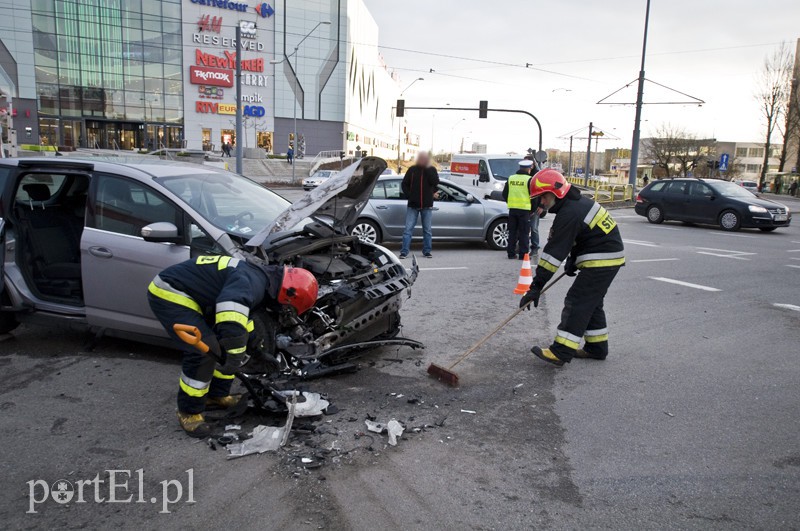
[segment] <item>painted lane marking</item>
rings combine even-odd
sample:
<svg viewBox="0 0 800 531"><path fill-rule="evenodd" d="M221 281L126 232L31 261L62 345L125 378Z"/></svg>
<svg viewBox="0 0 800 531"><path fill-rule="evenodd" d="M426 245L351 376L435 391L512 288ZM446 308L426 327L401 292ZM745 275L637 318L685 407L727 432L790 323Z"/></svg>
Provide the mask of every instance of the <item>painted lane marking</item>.
<svg viewBox="0 0 800 531"><path fill-rule="evenodd" d="M659 226L647 225L647 227L653 229L665 230L678 231L682 229L671 227L663 227Z"/></svg>
<svg viewBox="0 0 800 531"><path fill-rule="evenodd" d="M800 260L800 257L791 257L788 259L795 260Z"/></svg>
<svg viewBox="0 0 800 531"><path fill-rule="evenodd" d="M786 267L795 268L800 269L800 266L791 264L786 264Z"/></svg>
<svg viewBox="0 0 800 531"><path fill-rule="evenodd" d="M792 253L795 252L800 252L800 249L796 249L794 250L787 250L786 252Z"/></svg>
<svg viewBox="0 0 800 531"><path fill-rule="evenodd" d="M736 234L727 232L713 231L708 231L714 234L744 238L756 238L756 236L750 235Z"/></svg>
<svg viewBox="0 0 800 531"><path fill-rule="evenodd" d="M775 303L772 305L778 308L786 309L795 311L800 312L800 306L789 304Z"/></svg>
<svg viewBox="0 0 800 531"><path fill-rule="evenodd" d="M705 255L742 260L749 260L749 258L743 258L746 256L751 256L757 253L752 253L733 250L728 250L722 249L712 248L696 247L701 250L696 253Z"/></svg>
<svg viewBox="0 0 800 531"><path fill-rule="evenodd" d="M680 258L662 258L658 259L649 259L631 260L631 263L638 263L655 262L676 261L680 260L678 259Z"/></svg>
<svg viewBox="0 0 800 531"><path fill-rule="evenodd" d="M630 244L643 246L650 247L658 247L658 245L652 242L627 239L623 239L624 244Z"/></svg>
<svg viewBox="0 0 800 531"><path fill-rule="evenodd" d="M661 277L647 277L653 280L669 283L701 290L713 292L719 292L723 290L707 286L690 283L678 280Z"/></svg>
<svg viewBox="0 0 800 531"><path fill-rule="evenodd" d="M466 270L469 268L467 267L433 267L429 268L420 268L420 271L437 271L458 270Z"/></svg>

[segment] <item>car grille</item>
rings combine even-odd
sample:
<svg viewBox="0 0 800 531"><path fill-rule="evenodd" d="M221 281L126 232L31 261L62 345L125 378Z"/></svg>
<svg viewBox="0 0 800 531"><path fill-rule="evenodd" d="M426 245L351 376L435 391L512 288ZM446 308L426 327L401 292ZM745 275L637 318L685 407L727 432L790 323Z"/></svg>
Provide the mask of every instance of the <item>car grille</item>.
<svg viewBox="0 0 800 531"><path fill-rule="evenodd" d="M786 208L770 208L769 207L768 212L773 215L785 215L788 213L787 212Z"/></svg>

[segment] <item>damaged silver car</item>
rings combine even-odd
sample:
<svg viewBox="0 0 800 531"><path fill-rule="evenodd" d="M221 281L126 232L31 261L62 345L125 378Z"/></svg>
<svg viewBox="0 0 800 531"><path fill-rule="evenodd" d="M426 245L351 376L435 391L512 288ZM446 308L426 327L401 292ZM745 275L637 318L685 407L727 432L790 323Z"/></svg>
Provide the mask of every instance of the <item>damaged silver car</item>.
<svg viewBox="0 0 800 531"><path fill-rule="evenodd" d="M199 165L155 161L67 157L0 160L0 307L0 334L12 331L21 320L85 326L98 338L108 335L154 342L167 337L146 301L147 284L161 269L199 255L222 254L306 268L316 276L321 287L315 308L301 317L262 310L257 325L263 336L262 350L285 371L306 374L346 359L348 355L385 344L404 344L421 348L417 342L395 339L400 329L400 308L406 290L414 283L418 270L416 263L409 272L391 251L349 235L349 230L368 201L371 191L387 164L381 158L363 158L292 205L275 193L242 176Z"/></svg>

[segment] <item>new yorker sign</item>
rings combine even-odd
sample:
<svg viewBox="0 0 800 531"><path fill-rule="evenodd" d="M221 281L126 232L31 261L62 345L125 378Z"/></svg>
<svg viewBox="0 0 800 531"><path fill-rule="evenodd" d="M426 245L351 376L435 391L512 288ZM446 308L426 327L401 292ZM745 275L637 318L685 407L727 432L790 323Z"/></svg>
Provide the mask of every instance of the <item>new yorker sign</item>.
<svg viewBox="0 0 800 531"><path fill-rule="evenodd" d="M223 56L219 56L202 52L201 50L196 50L195 55L195 63L199 66L222 69L228 69L232 70L236 68L236 53L225 51ZM264 58L255 59L241 60L241 70L251 72L264 72Z"/></svg>

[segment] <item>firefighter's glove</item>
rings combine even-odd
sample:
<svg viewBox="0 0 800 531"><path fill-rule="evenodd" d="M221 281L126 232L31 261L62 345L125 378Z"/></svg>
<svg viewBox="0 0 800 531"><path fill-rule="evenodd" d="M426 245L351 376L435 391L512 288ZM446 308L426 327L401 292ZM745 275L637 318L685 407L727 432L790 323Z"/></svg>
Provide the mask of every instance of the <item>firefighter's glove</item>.
<svg viewBox="0 0 800 531"><path fill-rule="evenodd" d="M520 308L530 309L529 303L532 303L534 307L538 307L540 297L541 293L541 289L535 285L531 285L529 290L522 298L520 302Z"/></svg>
<svg viewBox="0 0 800 531"><path fill-rule="evenodd" d="M221 364L218 370L223 374L230 375L235 374L247 361L249 357L246 354L246 348L241 345L245 344L244 338L228 338L220 340L220 345L225 353L225 359L224 364Z"/></svg>
<svg viewBox="0 0 800 531"><path fill-rule="evenodd" d="M565 266L565 271L566 275L572 277L576 276L578 269L576 263L575 257L571 255L566 259Z"/></svg>

